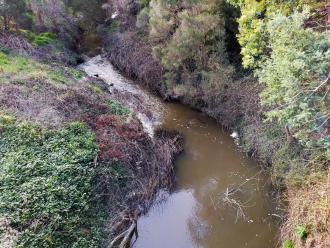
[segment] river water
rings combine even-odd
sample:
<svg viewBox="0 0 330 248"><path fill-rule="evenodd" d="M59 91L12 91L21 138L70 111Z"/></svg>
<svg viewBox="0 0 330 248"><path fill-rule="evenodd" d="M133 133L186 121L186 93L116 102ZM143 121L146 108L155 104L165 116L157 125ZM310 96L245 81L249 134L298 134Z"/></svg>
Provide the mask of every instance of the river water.
<svg viewBox="0 0 330 248"><path fill-rule="evenodd" d="M142 113L137 114L151 136L154 128L158 126L179 130L185 136L185 151L177 160L175 164L175 180L174 189L170 192L160 192L159 199L145 216L140 217L138 221L139 238L132 245L137 248L193 248L197 247L208 248L239 248L243 247L254 248L271 248L276 247L276 234L278 229L277 206L272 196L269 178L267 173L263 173L257 165L240 152L232 137L227 133L213 120L202 114L177 103L165 103L122 76L105 60L98 56L89 61L81 66L90 76L96 74L107 82L114 84L114 89L145 97L150 108L154 114L146 116ZM134 111L140 111L131 106Z"/></svg>

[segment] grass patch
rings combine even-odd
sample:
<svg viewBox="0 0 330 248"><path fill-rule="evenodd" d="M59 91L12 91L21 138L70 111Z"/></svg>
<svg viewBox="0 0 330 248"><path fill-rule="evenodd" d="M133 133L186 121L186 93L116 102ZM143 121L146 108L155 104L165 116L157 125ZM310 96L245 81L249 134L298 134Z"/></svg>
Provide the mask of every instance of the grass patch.
<svg viewBox="0 0 330 248"><path fill-rule="evenodd" d="M8 64L9 62L8 58L6 54L2 52L0 52L0 66L3 66Z"/></svg>
<svg viewBox="0 0 330 248"><path fill-rule="evenodd" d="M86 74L82 71L73 68L67 67L54 67L50 72L50 78L55 81L58 82L66 84L67 83L71 83L72 79L75 80L81 80Z"/></svg>
<svg viewBox="0 0 330 248"><path fill-rule="evenodd" d="M291 240L286 240L283 244L283 246L281 247L286 248L294 248L295 247L293 241Z"/></svg>
<svg viewBox="0 0 330 248"><path fill-rule="evenodd" d="M1 191L0 200L0 216L9 221L10 227L19 233L16 246L21 247L98 247L100 238L100 230L99 226L101 219L99 215L100 211L92 211L91 193L93 188L92 182L95 172L93 162L98 151L93 133L81 123L72 123L57 131L43 131L40 126L28 122L16 123L11 116L0 115L0 187Z"/></svg>
<svg viewBox="0 0 330 248"><path fill-rule="evenodd" d="M65 74L65 70L62 68L56 68L54 69L53 69L50 73L49 77L54 81L65 84L69 81L67 76Z"/></svg>
<svg viewBox="0 0 330 248"><path fill-rule="evenodd" d="M108 104L110 107L113 114L121 116L128 116L130 114L130 110L119 102L115 100L110 100L109 99Z"/></svg>
<svg viewBox="0 0 330 248"><path fill-rule="evenodd" d="M88 85L88 87L95 93L102 93L102 89L98 86L93 84Z"/></svg>
<svg viewBox="0 0 330 248"><path fill-rule="evenodd" d="M45 32L37 34L32 32L28 30L21 30L25 37L33 44L37 46L42 46L50 44L56 41L57 39L57 35L53 33L49 32Z"/></svg>
<svg viewBox="0 0 330 248"><path fill-rule="evenodd" d="M79 70L72 68L68 68L68 70L67 70L69 74L77 80L80 80L87 75L84 71Z"/></svg>
<svg viewBox="0 0 330 248"><path fill-rule="evenodd" d="M60 83L65 84L74 84L74 81L81 80L86 74L82 71L78 70L74 68L56 65L51 65L44 63L39 62L34 59L30 58L24 56L11 53L7 54L0 52L0 83L21 82L29 82L30 79L36 80L37 79L46 80L52 82L56 84Z"/></svg>
<svg viewBox="0 0 330 248"><path fill-rule="evenodd" d="M1 70L6 73L16 73L20 71L26 71L30 69L35 65L30 63L29 63L28 59L22 56L13 56L7 55L3 53L0 53L0 70Z"/></svg>
<svg viewBox="0 0 330 248"><path fill-rule="evenodd" d="M28 58L20 55L10 54L5 54L0 51L0 83L8 83L12 81L24 81L29 78L46 77L49 72L51 71L51 67L45 64L40 63L33 59Z"/></svg>

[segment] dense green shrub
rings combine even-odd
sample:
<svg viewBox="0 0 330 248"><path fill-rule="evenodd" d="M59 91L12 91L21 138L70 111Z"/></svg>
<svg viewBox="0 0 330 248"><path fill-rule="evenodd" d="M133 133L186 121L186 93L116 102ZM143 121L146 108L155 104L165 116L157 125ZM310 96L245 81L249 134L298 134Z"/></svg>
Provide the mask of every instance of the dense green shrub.
<svg viewBox="0 0 330 248"><path fill-rule="evenodd" d="M56 38L57 40L57 35L53 33L49 32L45 32L38 34L33 33L32 31L26 30L22 30L23 33L28 40L33 44L38 46L42 46L55 42Z"/></svg>
<svg viewBox="0 0 330 248"><path fill-rule="evenodd" d="M267 24L268 22L276 12L280 12L285 15L289 15L293 13L293 11L298 9L301 10L304 6L308 6L312 8L315 8L319 6L321 1L315 0L305 0L293 1L281 0L277 1L269 0L226 0L230 3L240 8L241 14L240 18L238 19L239 29L238 40L242 48L241 53L243 57L243 66L247 68L248 67L256 68L263 63L264 55L269 54L268 43L268 38L269 34L266 29Z"/></svg>
<svg viewBox="0 0 330 248"><path fill-rule="evenodd" d="M188 94L192 95L199 90L198 87L206 86L210 83L216 84L223 80L218 80L222 74L227 75L231 69L228 63L228 55L226 49L226 24L225 13L231 11L223 0L193 1L173 1L151 0L149 13L150 17L149 23L150 29L149 35L153 48L153 54L161 63L165 69L165 73L166 85L169 90L174 90L183 94ZM180 84L186 84L181 87Z"/></svg>
<svg viewBox="0 0 330 248"><path fill-rule="evenodd" d="M110 105L111 111L112 113L116 115L123 116L128 116L130 114L130 110L122 104L119 102L115 100L109 100L108 103L109 107Z"/></svg>
<svg viewBox="0 0 330 248"><path fill-rule="evenodd" d="M54 42L57 37L55 34L48 32L44 32L46 33L42 33L36 36L33 42L34 43L39 46L41 46L49 44L53 42Z"/></svg>
<svg viewBox="0 0 330 248"><path fill-rule="evenodd" d="M94 173L93 161L98 151L93 133L81 123L73 123L57 131L44 131L39 126L29 123L16 123L13 118L2 115L0 119L0 187L1 191L0 200L0 216L9 221L11 227L19 232L17 247L98 247L100 236L99 224L100 216L96 217L91 208L91 199L92 181Z"/></svg>
<svg viewBox="0 0 330 248"><path fill-rule="evenodd" d="M308 15L305 13L296 13L289 17L278 13L268 24L266 29L269 34L269 46L272 52L270 57L265 58L264 63L257 72L260 81L266 85L266 87L262 94L262 103L272 108L267 114L269 120L276 119L282 126L287 125L292 131L294 136L303 144L309 148L322 148L327 150L330 157L330 137L327 130L328 121L330 117L329 92L330 45L330 31L320 33L308 28L304 28L303 24Z"/></svg>

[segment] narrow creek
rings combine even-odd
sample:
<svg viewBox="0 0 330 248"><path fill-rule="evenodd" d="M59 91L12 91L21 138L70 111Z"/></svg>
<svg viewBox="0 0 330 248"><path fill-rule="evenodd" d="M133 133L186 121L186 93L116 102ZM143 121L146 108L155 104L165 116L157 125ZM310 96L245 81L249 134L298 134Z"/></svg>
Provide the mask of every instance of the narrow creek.
<svg viewBox="0 0 330 248"><path fill-rule="evenodd" d="M214 248L222 247L227 248L238 248L242 247L257 248L269 248L276 247L276 235L278 227L278 220L276 216L277 206L273 198L269 179L267 173L260 172L260 167L240 152L232 137L228 134L213 120L203 114L176 103L165 103L122 76L112 67L110 63L98 56L80 66L90 75L97 75L108 83L113 83L114 89L142 96L147 99L148 106L154 115L148 116L142 113L137 114L147 130L152 136L152 130L157 126L174 129L183 133L185 137L185 151L177 160L175 166L175 184L172 192L160 192L158 199L147 215L140 217L138 224L139 238L133 243L135 248L189 248L193 247ZM138 112L132 103L131 108Z"/></svg>

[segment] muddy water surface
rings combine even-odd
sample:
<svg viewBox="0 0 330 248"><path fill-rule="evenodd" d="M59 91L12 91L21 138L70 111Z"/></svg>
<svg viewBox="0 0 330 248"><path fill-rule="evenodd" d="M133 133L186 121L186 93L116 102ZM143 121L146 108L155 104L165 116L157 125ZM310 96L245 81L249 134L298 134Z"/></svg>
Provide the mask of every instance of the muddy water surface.
<svg viewBox="0 0 330 248"><path fill-rule="evenodd" d="M272 199L269 182L267 174L262 173L255 163L239 152L233 140L227 133L223 132L221 127L204 115L177 104L167 104L163 122L164 127L173 128L182 132L186 139L185 152L176 163L176 181L175 188L168 197L163 204L155 205L146 216L140 218L138 224L140 237L136 242L135 247L144 248L188 248L192 247L219 248L238 248L242 247L257 248L270 248L275 247L275 238L277 227L273 214L275 214L275 205Z"/></svg>
<svg viewBox="0 0 330 248"><path fill-rule="evenodd" d="M272 248L276 246L275 238L277 229L276 208L275 202L271 196L270 186L267 174L261 172L259 167L240 152L231 137L215 122L201 113L192 110L179 104L164 103L138 87L128 80L118 74L109 63L98 57L82 66L90 75L97 74L118 89L147 97L151 110L158 112L154 115L146 117L141 114L141 120L152 135L152 127L159 125L164 127L178 130L184 134L186 140L185 151L176 163L176 175L175 186L172 192L162 192L160 197L163 201L154 205L147 215L141 217L138 222L139 237L134 243L135 248L192 248L196 247L211 248L239 248L243 247L256 248Z"/></svg>

